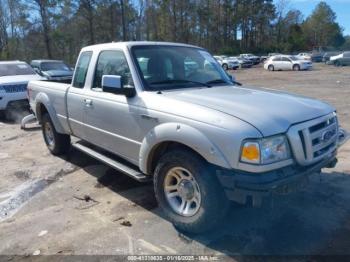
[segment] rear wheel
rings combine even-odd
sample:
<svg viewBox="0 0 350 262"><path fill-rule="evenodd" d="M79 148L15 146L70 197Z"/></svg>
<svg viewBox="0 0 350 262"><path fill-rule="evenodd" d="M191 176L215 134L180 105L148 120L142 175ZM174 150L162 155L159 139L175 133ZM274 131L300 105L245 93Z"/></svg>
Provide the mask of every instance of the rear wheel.
<svg viewBox="0 0 350 262"><path fill-rule="evenodd" d="M298 64L294 65L293 66L293 71L300 71L300 65L296 65Z"/></svg>
<svg viewBox="0 0 350 262"><path fill-rule="evenodd" d="M186 232L198 233L206 231L212 228L220 222L228 210L229 203L215 175L215 171L205 160L188 150L184 149L175 149L163 155L160 160L155 171L154 182L154 186L156 197L161 208L163 209L166 216L179 230Z"/></svg>
<svg viewBox="0 0 350 262"><path fill-rule="evenodd" d="M53 155L60 155L65 153L69 151L70 147L70 136L68 135L57 133L50 117L47 113L42 116L42 129L44 140L48 148Z"/></svg>
<svg viewBox="0 0 350 262"><path fill-rule="evenodd" d="M274 66L273 65L269 65L268 68L269 71L274 71Z"/></svg>

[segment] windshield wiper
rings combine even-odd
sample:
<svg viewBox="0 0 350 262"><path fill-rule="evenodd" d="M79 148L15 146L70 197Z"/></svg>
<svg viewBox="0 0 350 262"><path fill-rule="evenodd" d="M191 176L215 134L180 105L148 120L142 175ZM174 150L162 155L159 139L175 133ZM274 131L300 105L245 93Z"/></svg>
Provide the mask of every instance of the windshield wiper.
<svg viewBox="0 0 350 262"><path fill-rule="evenodd" d="M229 83L222 79L214 79L216 80L212 80L205 83L207 84L211 84L220 83L224 83L229 84ZM229 80L234 84L239 86L243 85L242 84L233 80Z"/></svg>
<svg viewBox="0 0 350 262"><path fill-rule="evenodd" d="M212 86L209 83L205 83L194 81L183 79L168 79L170 80L157 81L148 83L151 85L154 84L164 84L181 83L191 83L203 86L210 87Z"/></svg>
<svg viewBox="0 0 350 262"><path fill-rule="evenodd" d="M211 84L220 83L224 83L228 84L225 80L221 79L213 79L215 80L211 80L205 83L207 84Z"/></svg>

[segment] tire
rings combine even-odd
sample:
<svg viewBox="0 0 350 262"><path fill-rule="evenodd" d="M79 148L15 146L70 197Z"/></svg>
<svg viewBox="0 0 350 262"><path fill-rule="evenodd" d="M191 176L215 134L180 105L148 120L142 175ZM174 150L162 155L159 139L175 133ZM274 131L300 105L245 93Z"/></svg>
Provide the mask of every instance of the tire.
<svg viewBox="0 0 350 262"><path fill-rule="evenodd" d="M300 65L295 64L294 66L293 64L293 71L300 71Z"/></svg>
<svg viewBox="0 0 350 262"><path fill-rule="evenodd" d="M6 120L6 111L4 110L0 110L0 119L2 120Z"/></svg>
<svg viewBox="0 0 350 262"><path fill-rule="evenodd" d="M334 63L336 67L340 67L341 65L341 64L337 59Z"/></svg>
<svg viewBox="0 0 350 262"><path fill-rule="evenodd" d="M189 150L180 148L172 150L164 154L159 161L156 167L154 177L154 188L156 197L160 207L164 210L165 215L174 225L179 231L193 233L201 233L209 230L218 225L228 211L229 201L226 197L224 192L215 175L215 171L210 164ZM177 187L175 190L179 195L181 193L180 184L185 188L186 183L191 184L194 191L188 190L190 193L187 197L191 197L191 192L196 197L192 197L197 200L186 200L185 207L181 208L182 201L180 195L170 198L169 195L175 192L166 192L166 184L168 188ZM175 181L175 185L168 185L171 180ZM188 175L192 175L193 180L187 180ZM179 173L181 173L180 179L177 178ZM181 206L176 210L175 205ZM175 179L174 174L177 174Z"/></svg>
<svg viewBox="0 0 350 262"><path fill-rule="evenodd" d="M268 68L269 71L274 71L274 66L273 65L269 65Z"/></svg>
<svg viewBox="0 0 350 262"><path fill-rule="evenodd" d="M70 148L71 143L69 135L61 134L56 131L49 114L45 113L42 117L42 131L44 139L45 142L50 152L54 155L61 155L68 152Z"/></svg>
<svg viewBox="0 0 350 262"><path fill-rule="evenodd" d="M226 72L228 69L229 69L227 64L223 64L222 67Z"/></svg>

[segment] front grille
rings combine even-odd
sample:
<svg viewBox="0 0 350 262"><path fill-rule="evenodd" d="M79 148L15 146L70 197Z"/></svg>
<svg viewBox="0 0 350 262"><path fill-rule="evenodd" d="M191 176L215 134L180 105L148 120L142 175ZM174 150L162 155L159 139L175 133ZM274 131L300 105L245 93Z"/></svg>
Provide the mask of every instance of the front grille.
<svg viewBox="0 0 350 262"><path fill-rule="evenodd" d="M7 93L13 93L22 92L26 92L27 88L27 84L14 84L10 85L1 85L1 86L5 91Z"/></svg>
<svg viewBox="0 0 350 262"><path fill-rule="evenodd" d="M303 165L307 165L312 164L318 161L332 153L336 149L337 145L338 133L338 122L336 116L332 112L332 114L309 121L299 124L292 126L288 132L288 137L296 159L299 164Z"/></svg>

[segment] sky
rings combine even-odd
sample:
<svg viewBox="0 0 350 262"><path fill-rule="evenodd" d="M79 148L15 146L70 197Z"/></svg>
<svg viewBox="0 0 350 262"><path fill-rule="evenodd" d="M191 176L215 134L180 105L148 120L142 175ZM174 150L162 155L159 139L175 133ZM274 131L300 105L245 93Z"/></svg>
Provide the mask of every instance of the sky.
<svg viewBox="0 0 350 262"><path fill-rule="evenodd" d="M337 16L337 21L344 30L344 35L350 35L350 0L326 0L325 2L329 5L336 14ZM289 0L289 8L297 9L301 11L304 15L304 18L311 14L315 7L320 1L321 0Z"/></svg>

